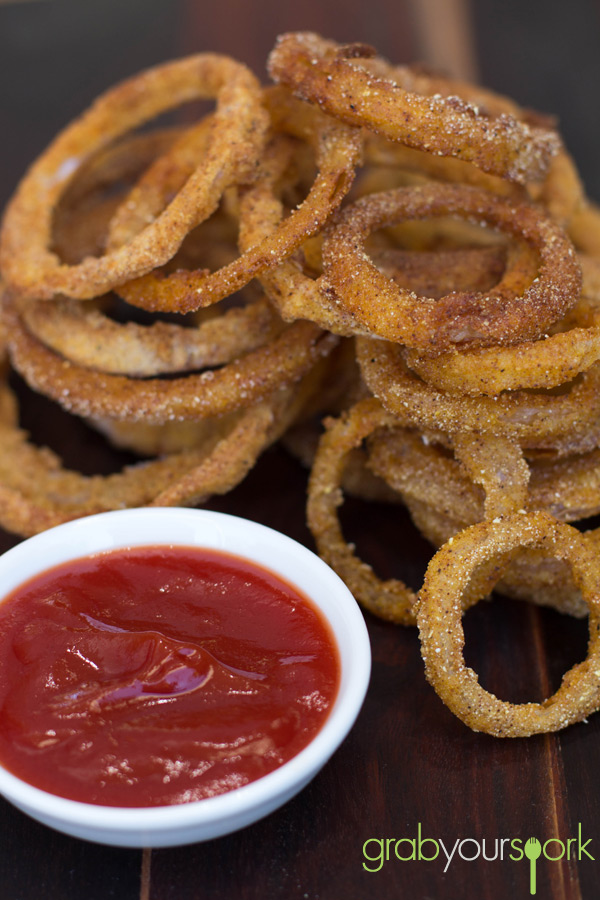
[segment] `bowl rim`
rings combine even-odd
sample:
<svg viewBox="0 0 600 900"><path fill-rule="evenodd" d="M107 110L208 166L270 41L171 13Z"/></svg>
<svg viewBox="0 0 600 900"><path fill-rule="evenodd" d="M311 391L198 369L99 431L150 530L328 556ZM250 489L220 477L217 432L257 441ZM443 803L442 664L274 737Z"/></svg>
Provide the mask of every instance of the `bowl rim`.
<svg viewBox="0 0 600 900"><path fill-rule="evenodd" d="M1 592L0 602L17 587L48 568L95 553L132 546L200 546L223 551L258 564L286 580L309 598L327 621L337 647L340 661L340 685L330 713L319 731L305 748L281 766L257 780L217 796L184 803L150 807L107 806L68 799L34 786L0 765L0 794L30 815L52 821L57 829L63 824L91 831L125 835L131 831L142 831L149 837L170 828L202 827L217 826L228 818L238 818L309 781L334 753L349 732L361 708L369 682L371 665L370 642L363 616L353 596L337 574L308 548L281 532L251 520L211 510L170 507L155 507L111 511L67 522L40 533L16 545L0 557L0 582L10 573L13 579L11 586ZM166 523L206 533L202 543L173 536ZM314 579L315 587L312 592L297 583L298 572ZM225 534L229 540L245 539L244 548L221 546ZM294 578L285 568L290 559L295 559L298 571ZM15 573L25 562L30 571L15 581ZM46 562L51 554L57 554L56 562ZM264 559L266 546L270 547L268 561ZM155 531L153 537L141 537L147 532ZM273 551L283 552L283 562ZM315 596L318 581L320 594Z"/></svg>

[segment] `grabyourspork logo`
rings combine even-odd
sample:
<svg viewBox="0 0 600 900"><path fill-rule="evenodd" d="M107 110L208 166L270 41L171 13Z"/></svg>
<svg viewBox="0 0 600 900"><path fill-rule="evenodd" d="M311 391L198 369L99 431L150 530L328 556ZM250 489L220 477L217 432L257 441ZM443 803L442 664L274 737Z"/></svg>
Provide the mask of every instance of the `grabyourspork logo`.
<svg viewBox="0 0 600 900"><path fill-rule="evenodd" d="M578 823L576 836L563 840L552 837L543 842L534 836L524 840L520 838L509 838L479 839L472 837L457 838L452 846L447 846L441 838L423 837L422 823L418 822L415 836L395 838L368 838L363 845L363 868L368 872L375 873L380 871L386 863L422 862L443 864L443 873L448 872L453 861L458 857L467 863L482 860L489 862L513 862L529 861L530 893L536 895L538 864L546 861L553 863L563 859L583 861L596 859L589 848L593 839L584 837L581 823Z"/></svg>

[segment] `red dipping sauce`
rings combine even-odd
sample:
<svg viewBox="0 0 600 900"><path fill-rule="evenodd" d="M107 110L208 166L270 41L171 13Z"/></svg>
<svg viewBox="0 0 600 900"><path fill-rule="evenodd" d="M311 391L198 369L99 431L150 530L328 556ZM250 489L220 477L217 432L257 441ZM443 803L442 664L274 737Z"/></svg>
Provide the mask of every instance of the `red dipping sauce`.
<svg viewBox="0 0 600 900"><path fill-rule="evenodd" d="M278 577L251 562L211 550L182 547L143 547L99 554L60 565L23 584L0 605L0 763L26 782L62 797L108 806L143 807L183 803L222 794L266 775L300 752L321 728L337 696L340 674L339 654L328 624L307 598Z"/></svg>

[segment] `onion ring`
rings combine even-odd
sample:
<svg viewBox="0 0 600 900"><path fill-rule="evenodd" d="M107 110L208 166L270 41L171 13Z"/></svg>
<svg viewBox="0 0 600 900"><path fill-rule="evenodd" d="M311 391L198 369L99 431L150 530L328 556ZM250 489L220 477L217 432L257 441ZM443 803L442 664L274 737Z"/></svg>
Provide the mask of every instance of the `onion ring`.
<svg viewBox="0 0 600 900"><path fill-rule="evenodd" d="M368 465L371 471L397 492L409 510L416 527L437 548L465 528L483 519L492 499L485 494L493 482L487 470L487 483L475 484L460 465L438 445L424 443L419 435L408 430L396 428L376 435L369 442ZM560 520L568 522L588 518L600 512L600 456L597 450L577 457L555 460L537 460L530 462L531 474L526 502L521 502L521 508L544 510ZM587 615L587 608L569 576L568 568L536 551L521 551L495 587L499 592L515 598L554 608L563 613L580 617ZM587 537L597 543L600 539L600 528L586 532ZM517 495L512 502L514 511L520 501ZM515 487L509 485L509 502ZM487 517L500 510L489 509Z"/></svg>
<svg viewBox="0 0 600 900"><path fill-rule="evenodd" d="M47 301L26 301L21 307L22 318L29 331L47 346L76 365L109 373L140 377L196 370L228 363L236 357L255 350L278 335L284 326L266 299L262 298L243 307L234 307L217 317L190 328L159 321L146 326L131 322L123 324L115 322L91 304L83 304L66 298Z"/></svg>
<svg viewBox="0 0 600 900"><path fill-rule="evenodd" d="M437 184L380 193L359 200L340 215L323 245L324 276L343 308L360 321L372 334L416 348L435 352L465 345L472 347L500 343L507 344L536 337L563 315L575 302L581 291L581 273L573 246L559 227L530 204L514 204L472 188ZM539 276L529 285L520 270L506 272L498 286L487 294L450 294L436 301L415 295L392 284L364 254L363 243L370 231L401 220L448 214L475 218L506 231L523 240L540 254Z"/></svg>
<svg viewBox="0 0 600 900"><path fill-rule="evenodd" d="M219 271L179 271L167 276L154 272L121 286L119 292L128 302L153 311L170 311L187 312L212 304L242 287L252 279L280 264L296 250L304 240L319 231L350 189L362 147L360 132L326 117L313 110L300 116L302 122L294 128L292 122L295 103L282 96L281 91L265 92L265 102L279 128L300 135L314 146L318 172L305 200L284 219L281 202L274 196L274 186L288 166L293 145L281 134L276 133L263 155L260 171L253 184L242 195L240 205L242 254L236 259Z"/></svg>
<svg viewBox="0 0 600 900"><path fill-rule="evenodd" d="M155 157L136 182L116 211L110 223L107 237L106 250L111 251L129 243L163 212L169 200L184 188L186 182L198 166L198 161L206 155L214 126L213 116L207 116L198 123L185 130L160 154Z"/></svg>
<svg viewBox="0 0 600 900"><path fill-rule="evenodd" d="M376 75L369 71L368 60L373 54L372 49L359 44L339 45L308 32L281 35L269 57L268 70L272 78L289 86L302 98L317 103L329 113L351 124L366 128L417 149L433 150L437 155L458 157L476 164L484 170L520 182L540 178L546 171L549 161L560 145L556 133L547 129L533 127L504 113L496 117L479 113L476 107L457 97L427 96L403 88L403 70L378 61Z"/></svg>
<svg viewBox="0 0 600 900"><path fill-rule="evenodd" d="M297 212L283 220L283 207L277 186L280 173L276 167L264 166L263 175L246 192L240 203L240 245L245 252L256 245L261 246L271 235L278 235L283 227L298 229L302 224L299 212L306 216L312 214L313 220L303 234L313 234L322 226L350 188L362 152L362 136L360 131L328 117L279 88L265 92L265 98L276 127L287 134L312 144L319 172L308 196ZM305 318L339 335L350 336L356 329L356 320L337 310L320 289L320 283L305 275L296 261L289 256L273 268L263 271L259 279L266 293L286 321ZM305 240L304 235L296 247Z"/></svg>
<svg viewBox="0 0 600 900"><path fill-rule="evenodd" d="M364 338L356 338L357 357L363 378L370 389L390 412L399 418L399 423L451 435L466 431L478 434L513 436L524 447L552 449L560 446L561 439L597 437L600 397L598 382L600 378L600 364L594 365L562 394L540 392L514 391L492 397L470 397L445 394L425 383L409 372L403 361L402 348L391 343ZM563 448L563 453L573 448L567 441Z"/></svg>
<svg viewBox="0 0 600 900"><path fill-rule="evenodd" d="M368 565L358 559L353 549L343 538L337 511L342 502L341 485L346 458L349 452L360 445L365 438L377 429L392 426L394 420L372 397L358 403L338 420L326 420L326 431L322 437L314 460L308 489L307 520L321 556L340 576L364 608L384 619L401 624L415 624L413 605L416 599L413 591L396 578L382 582Z"/></svg>
<svg viewBox="0 0 600 900"><path fill-rule="evenodd" d="M6 212L0 242L0 263L6 283L20 294L47 300L57 292L83 300L97 296L170 260L192 225L211 213L227 185L251 175L263 146L268 119L257 80L245 66L221 55L201 54L150 69L110 90L60 134L24 177ZM217 96L217 102L206 153L198 167L164 211L129 243L98 258L88 258L73 266L63 265L51 250L52 211L81 164L128 130L173 107L190 100Z"/></svg>
<svg viewBox="0 0 600 900"><path fill-rule="evenodd" d="M393 428L396 422L372 396L360 401L337 420L325 420L326 430L321 439L314 460L309 482L307 512L307 520L321 556L340 575L361 605L370 612L384 619L399 624L410 625L415 623L415 593L397 578L383 581L376 576L371 567L357 557L352 546L345 542L336 509L342 504L341 486L347 457L367 437L380 429ZM475 578L471 591L464 596L464 608L477 601L480 582Z"/></svg>
<svg viewBox="0 0 600 900"><path fill-rule="evenodd" d="M81 166L56 205L53 215L51 249L63 263L74 264L81 262L86 256L100 256L105 251L107 234L110 221L132 185L157 154L163 153L173 142L179 134L178 129L166 129L125 138L94 155Z"/></svg>
<svg viewBox="0 0 600 900"><path fill-rule="evenodd" d="M600 291L597 284L600 267L594 257L580 257L583 273L583 297L565 317L566 330L547 335L536 341L526 341L510 347L479 348L430 357L408 350L405 355L409 367L430 384L446 392L474 396L498 394L505 390L552 388L570 381L589 368L600 359Z"/></svg>
<svg viewBox="0 0 600 900"><path fill-rule="evenodd" d="M564 562L549 557L542 552L534 550L520 550L519 555L514 559L493 589L503 595L539 606L551 608L564 615L582 618L588 616L588 609L578 588L574 585L570 569ZM412 499L406 499L406 504L414 523L419 530L434 546L439 548L467 526L440 515L437 510ZM594 532L590 532L588 536L593 539ZM482 594L489 590L485 585Z"/></svg>
<svg viewBox="0 0 600 900"><path fill-rule="evenodd" d="M559 730L586 717L600 706L600 569L592 544L575 529L541 512L533 512L480 523L463 531L439 550L429 565L419 597L417 618L427 678L446 705L471 729L502 737L519 737ZM585 661L572 668L555 694L542 703L513 704L502 701L481 687L474 672L464 664L461 596L468 587L474 570L489 569L490 581L497 580L497 569L512 552L523 548L538 548L569 564L590 614L588 655Z"/></svg>
<svg viewBox="0 0 600 900"><path fill-rule="evenodd" d="M487 511L493 497L487 495L498 489L504 494L503 485L508 487L509 504L514 512L525 508L546 511L561 521L573 522L590 518L600 513L600 450L561 459L535 459L529 461L529 474L517 454L515 458L520 471L513 480L507 480L505 472L510 462L510 448L499 460L491 453L491 461L483 471L459 464L460 451L455 450L455 460L439 445L424 443L421 436L409 430L398 428L378 435L369 442L368 467L408 502L414 500L439 512L440 516L455 520L455 532L482 519L495 517L502 512L498 505ZM467 444L475 439L471 436L464 436Z"/></svg>
<svg viewBox="0 0 600 900"><path fill-rule="evenodd" d="M156 379L143 380L93 371L65 360L39 342L27 331L9 300L5 298L4 315L10 327L9 352L14 365L30 386L58 402L65 409L87 418L92 417L139 420L155 423L175 420L196 419L223 414L235 409L246 408L273 391L300 379L318 359L329 352L337 342L337 337L325 334L309 322L293 323L271 342L220 369L168 380Z"/></svg>
<svg viewBox="0 0 600 900"><path fill-rule="evenodd" d="M112 509L149 505L195 505L214 495L228 492L243 479L263 450L279 437L294 419L305 400L305 389L303 385L282 392L240 413L224 428L217 431L191 449L173 453L163 458L140 463L108 476L86 476L64 468L55 454L47 448L38 448L31 444L12 416L1 416L0 431L4 451L0 460L0 521L3 527L22 536L28 536L68 520ZM15 401L7 386L3 384L3 393Z"/></svg>

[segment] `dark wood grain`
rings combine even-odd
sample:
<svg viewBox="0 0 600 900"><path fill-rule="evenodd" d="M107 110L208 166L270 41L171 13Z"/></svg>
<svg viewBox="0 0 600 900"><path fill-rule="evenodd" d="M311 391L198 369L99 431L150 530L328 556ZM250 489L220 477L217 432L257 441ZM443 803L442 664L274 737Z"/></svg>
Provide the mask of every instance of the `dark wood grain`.
<svg viewBox="0 0 600 900"><path fill-rule="evenodd" d="M528 860L511 861L506 844L503 860L464 861L455 854L446 874L442 855L431 861L389 859L377 873L364 870L363 844L370 839L414 838L418 832L451 847L463 837L484 841L490 856L496 840L577 837L579 825L595 859L539 861L537 896L554 900L587 900L598 895L600 844L600 799L596 774L600 765L600 716L558 735L506 742L473 733L452 717L426 683L415 630L401 629L368 617L374 662L370 690L355 729L319 776L287 806L242 832L209 843L148 853L99 847L53 833L0 801L0 896L9 900L205 900L284 900L354 900L407 897L417 900L497 900L530 896ZM345 40L366 41L397 62L416 57L416 43L405 4L383 0L293 4L274 0L202 2L194 0L73 1L0 5L0 133L0 203L6 200L23 169L54 132L97 93L122 76L179 53L210 49L236 55L263 76L265 59L277 33L305 27ZM600 143L600 120L591 115L600 71L598 6L590 0L568 7L554 0L542 5L482 0L473 7L479 63L485 82L543 110L557 111L593 195L600 196L596 159ZM466 615L467 657L485 686L514 701L544 698L558 685L563 672L586 653L586 625L545 610L504 600L479 605ZM210 506L261 521L311 546L304 515L306 473L279 447L268 452L240 488ZM361 552L384 576L399 575L417 588L431 552L400 509L352 501L343 508L344 528ZM130 459L109 450L93 432L15 382L23 403L22 422L40 442L50 443L70 464L88 472L107 472ZM16 537L0 533L0 552L15 544Z"/></svg>
<svg viewBox="0 0 600 900"><path fill-rule="evenodd" d="M140 851L95 846L54 832L28 818L0 799L0 876L1 896L7 900L27 900L44 897L54 900L106 900L112 896L121 900L131 900L140 896Z"/></svg>

